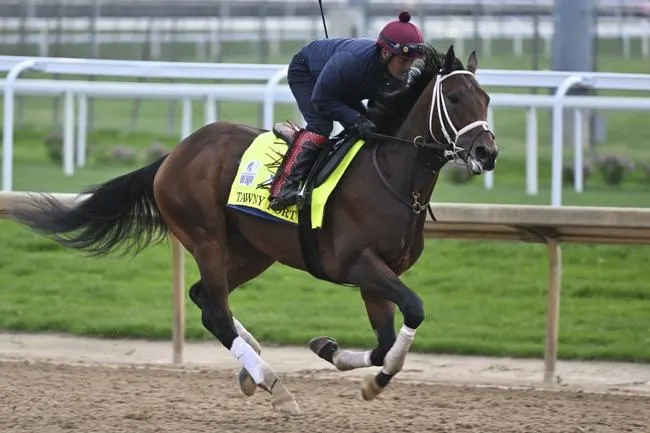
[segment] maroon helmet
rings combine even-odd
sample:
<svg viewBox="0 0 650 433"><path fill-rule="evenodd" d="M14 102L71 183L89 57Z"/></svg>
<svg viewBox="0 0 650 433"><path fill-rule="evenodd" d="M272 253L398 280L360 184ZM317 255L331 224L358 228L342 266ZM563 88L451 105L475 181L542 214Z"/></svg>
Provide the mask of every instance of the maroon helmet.
<svg viewBox="0 0 650 433"><path fill-rule="evenodd" d="M418 27L410 22L411 15L408 11L403 11L398 15L398 20L394 20L386 24L380 33L377 39L376 44L396 55L404 56L410 58L421 58L424 54L424 39L422 33Z"/></svg>

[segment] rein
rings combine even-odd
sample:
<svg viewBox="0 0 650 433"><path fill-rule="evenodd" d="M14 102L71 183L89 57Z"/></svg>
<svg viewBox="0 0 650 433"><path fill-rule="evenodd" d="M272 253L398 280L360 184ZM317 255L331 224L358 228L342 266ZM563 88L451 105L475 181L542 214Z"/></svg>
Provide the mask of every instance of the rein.
<svg viewBox="0 0 650 433"><path fill-rule="evenodd" d="M414 145L415 149L414 158L417 158L418 148L425 148L443 151L443 156L438 158L448 161L457 159L459 152L466 149L456 146L457 139L464 134L478 127L482 127L485 131L490 132L487 121L479 120L470 123L457 130L450 117L446 106L442 89L442 82L449 77L462 74L473 75L469 70L457 70L446 74L438 73L432 92L431 104L429 114L429 133L433 141L428 141L422 136L417 136L411 140L373 132L367 134L367 138L375 139L379 141L391 141ZM415 191L411 192L412 203L410 203L399 195L390 184L381 171L377 160L378 144L373 151L373 161L377 174L384 185L398 201L410 209L414 214L419 215L423 210L427 209L433 221L437 221L429 203L423 204L419 202L421 194ZM436 139L433 128L434 111L438 105L438 118L445 141ZM412 183L416 182L413 177ZM471 145L470 150L474 143L474 140Z"/></svg>
<svg viewBox="0 0 650 433"><path fill-rule="evenodd" d="M430 203L422 204L419 201L420 193L412 192L411 195L414 202L409 203L405 200L395 191L379 168L377 157L379 146L376 146L373 152L373 161L377 174L384 185L391 193L395 198L407 207L411 209L414 214L419 215L423 210L427 209L433 221L437 221L433 213Z"/></svg>

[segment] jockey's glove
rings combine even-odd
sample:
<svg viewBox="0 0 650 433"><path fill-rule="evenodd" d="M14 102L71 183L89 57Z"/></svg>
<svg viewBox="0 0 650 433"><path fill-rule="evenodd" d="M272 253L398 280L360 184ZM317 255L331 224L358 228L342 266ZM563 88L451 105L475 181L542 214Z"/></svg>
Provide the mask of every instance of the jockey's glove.
<svg viewBox="0 0 650 433"><path fill-rule="evenodd" d="M351 128L351 132L357 136L362 139L366 139L369 133L377 131L377 126L370 120L364 116L361 115L356 119Z"/></svg>

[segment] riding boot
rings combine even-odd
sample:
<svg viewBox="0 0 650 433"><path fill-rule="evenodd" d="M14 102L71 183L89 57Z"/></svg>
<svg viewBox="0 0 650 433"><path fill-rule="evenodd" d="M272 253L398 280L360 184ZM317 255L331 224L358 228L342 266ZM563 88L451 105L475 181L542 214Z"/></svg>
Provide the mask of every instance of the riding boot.
<svg viewBox="0 0 650 433"><path fill-rule="evenodd" d="M297 133L282 162L277 171L270 188L270 208L275 211L282 210L296 203L296 199L301 183L311 167L321 149L329 138L303 129Z"/></svg>

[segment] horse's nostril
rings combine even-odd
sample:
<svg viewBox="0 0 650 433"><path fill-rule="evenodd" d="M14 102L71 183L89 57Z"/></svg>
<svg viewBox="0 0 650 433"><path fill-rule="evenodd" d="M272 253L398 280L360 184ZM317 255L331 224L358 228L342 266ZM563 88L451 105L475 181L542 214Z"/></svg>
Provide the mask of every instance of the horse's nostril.
<svg viewBox="0 0 650 433"><path fill-rule="evenodd" d="M478 160L486 160L489 156L489 154L486 147L482 145L480 145L476 147L475 151L475 155Z"/></svg>

